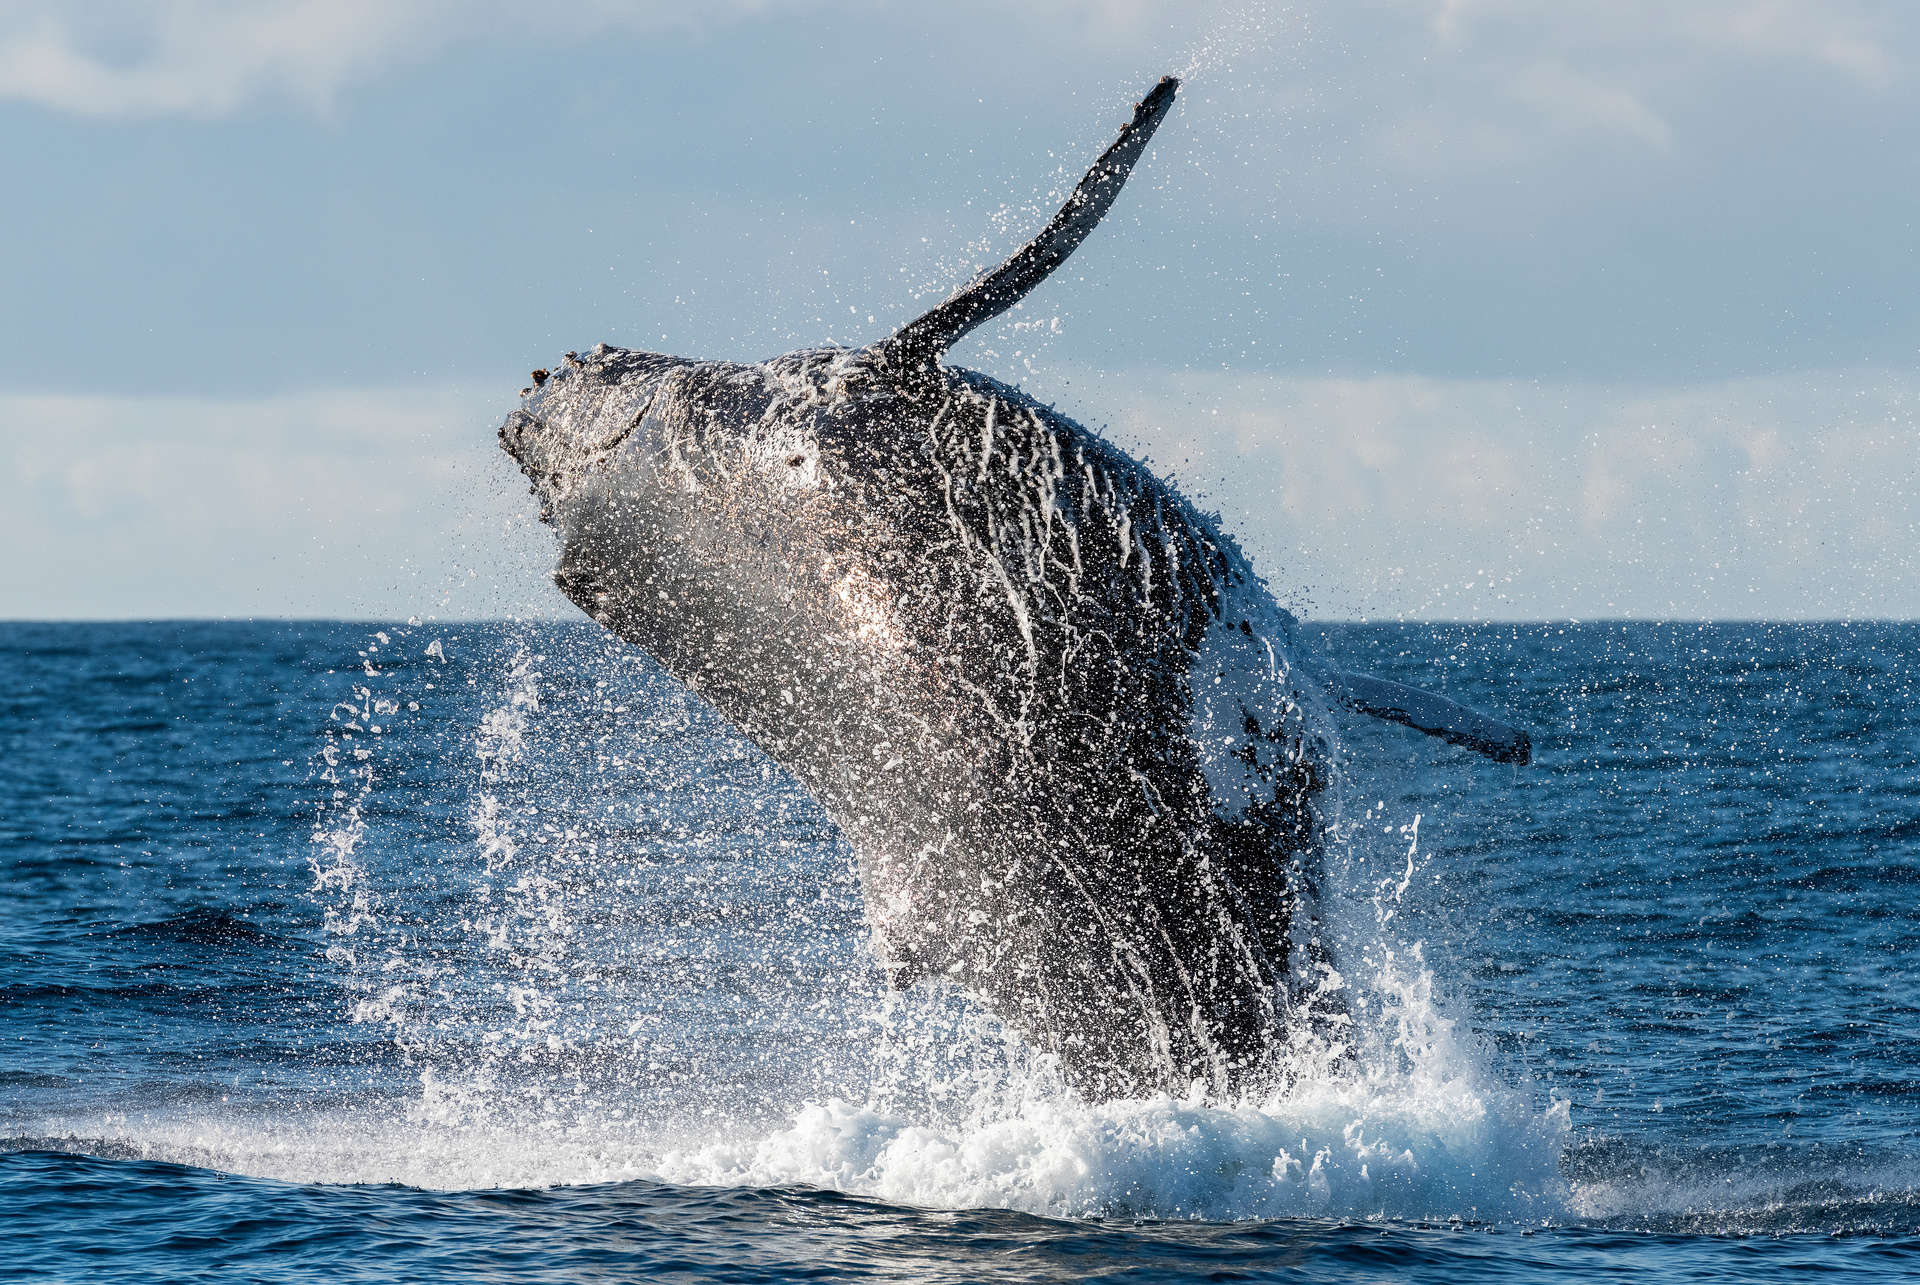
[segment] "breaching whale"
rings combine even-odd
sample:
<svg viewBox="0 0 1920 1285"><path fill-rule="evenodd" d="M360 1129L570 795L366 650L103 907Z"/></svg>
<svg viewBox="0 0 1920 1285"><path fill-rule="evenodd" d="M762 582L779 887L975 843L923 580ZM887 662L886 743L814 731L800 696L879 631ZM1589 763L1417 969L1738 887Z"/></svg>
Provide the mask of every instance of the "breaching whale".
<svg viewBox="0 0 1920 1285"><path fill-rule="evenodd" d="M838 825L856 851L874 948L891 985L955 984L1058 1063L1075 1089L1095 1100L1205 1085L1219 1095L1255 1091L1276 1077L1286 1036L1316 1009L1326 963L1314 920L1315 868L1326 837L1335 752L1328 707L1343 704L1512 762L1529 760L1527 734L1437 696L1325 667L1230 537L1145 467L1092 432L1011 386L940 361L954 341L1015 304L1069 256L1107 212L1177 92L1164 78L1044 229L1011 257L893 335L863 349L808 349L752 364L693 360L602 345L539 372L499 431L560 539L556 584L597 622L647 651L792 772Z"/></svg>

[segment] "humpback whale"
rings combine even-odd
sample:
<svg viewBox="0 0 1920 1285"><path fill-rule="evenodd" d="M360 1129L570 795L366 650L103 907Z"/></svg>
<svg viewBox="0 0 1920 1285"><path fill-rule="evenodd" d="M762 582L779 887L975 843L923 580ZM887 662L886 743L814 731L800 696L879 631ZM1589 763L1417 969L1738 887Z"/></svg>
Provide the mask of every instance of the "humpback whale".
<svg viewBox="0 0 1920 1285"><path fill-rule="evenodd" d="M1178 81L1162 79L1129 122L1035 239L931 310L870 347L806 349L753 364L694 360L602 344L540 371L498 431L560 540L555 583L598 623L649 653L794 774L836 823L856 852L873 948L891 986L955 985L1058 1064L1070 1085L1095 1101L1162 1091L1254 1092L1283 1076L1287 1035L1338 1007L1325 1001L1331 967L1314 908L1337 755L1329 711L1336 705L1405 724L1504 761L1528 762L1528 735L1443 698L1326 666L1228 534L1141 463L1024 391L941 360L956 340L1017 303L1070 255L1106 214L1174 99Z"/></svg>

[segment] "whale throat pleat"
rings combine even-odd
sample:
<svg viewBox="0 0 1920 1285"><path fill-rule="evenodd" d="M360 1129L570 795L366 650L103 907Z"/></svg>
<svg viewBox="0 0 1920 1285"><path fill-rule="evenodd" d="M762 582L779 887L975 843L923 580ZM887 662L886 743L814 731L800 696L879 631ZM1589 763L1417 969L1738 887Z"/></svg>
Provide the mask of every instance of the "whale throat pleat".
<svg viewBox="0 0 1920 1285"><path fill-rule="evenodd" d="M1147 144L1172 105L1180 81L1168 75L1136 106L1133 118L1082 179L1063 206L1040 233L1000 265L971 282L934 309L907 324L877 347L890 364L909 365L932 361L964 335L1014 306L1071 255L1110 209Z"/></svg>

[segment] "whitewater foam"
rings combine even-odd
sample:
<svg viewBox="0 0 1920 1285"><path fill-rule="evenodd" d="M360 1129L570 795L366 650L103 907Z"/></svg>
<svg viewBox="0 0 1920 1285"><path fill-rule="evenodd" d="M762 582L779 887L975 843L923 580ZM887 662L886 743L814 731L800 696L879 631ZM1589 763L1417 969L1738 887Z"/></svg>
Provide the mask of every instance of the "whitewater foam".
<svg viewBox="0 0 1920 1285"><path fill-rule="evenodd" d="M1285 1100L1236 1107L1163 1097L1098 1105L1054 1104L957 1132L931 1127L836 1099L807 1106L789 1128L760 1139L670 1152L658 1163L661 1178L682 1184L822 1187L899 1203L939 1208L1007 1208L1046 1216L1229 1220L1288 1217L1508 1220L1550 1219L1564 1209L1565 1185L1557 1167L1568 1125L1563 1102L1529 1118L1462 1086L1449 1101L1409 1102L1382 1086L1351 1085L1289 1095Z"/></svg>
<svg viewBox="0 0 1920 1285"><path fill-rule="evenodd" d="M564 1186L650 1179L683 1185L821 1188L931 1209L1002 1208L1055 1217L1231 1220L1290 1217L1538 1222L1561 1216L1570 1194L1558 1166L1568 1131L1564 1102L1534 1112L1512 1097L1455 1081L1410 1098L1403 1083L1324 1084L1267 1103L1230 1106L1168 1097L1090 1105L1069 1101L1035 1103L1019 1114L954 1127L837 1099L806 1104L786 1126L759 1133L719 1121L660 1129L648 1122L544 1109L538 1091L515 1090L519 1119L508 1122L501 1111L450 1110L442 1124L418 1109L373 1109L276 1117L249 1110L210 1115L203 1108L119 1118L50 1122L49 1134L89 1151L182 1163L284 1181L351 1184L392 1183L446 1190Z"/></svg>

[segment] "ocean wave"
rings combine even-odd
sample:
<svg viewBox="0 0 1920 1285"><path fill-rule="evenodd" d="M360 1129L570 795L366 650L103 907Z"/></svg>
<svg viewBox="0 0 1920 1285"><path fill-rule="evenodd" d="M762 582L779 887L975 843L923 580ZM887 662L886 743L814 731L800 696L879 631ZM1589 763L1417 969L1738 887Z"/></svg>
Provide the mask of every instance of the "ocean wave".
<svg viewBox="0 0 1920 1285"><path fill-rule="evenodd" d="M1529 1115L1432 1116L1419 1107L1316 1095L1315 1099L1230 1108L1166 1098L1039 1111L959 1131L912 1124L873 1108L835 1101L807 1105L785 1128L702 1141L688 1130L670 1147L637 1122L444 1126L359 1109L267 1118L185 1109L137 1121L106 1116L0 1137L0 1153L65 1153L120 1163L157 1163L309 1186L404 1186L428 1191L551 1190L636 1183L728 1190L814 1190L924 1210L1008 1210L1058 1220L1222 1223L1273 1222L1510 1225L1716 1236L1913 1236L1920 1233L1920 1167L1909 1157L1803 1146L1679 1153L1604 1138L1564 1148L1565 1112L1557 1106Z"/></svg>
<svg viewBox="0 0 1920 1285"><path fill-rule="evenodd" d="M763 1138L720 1142L663 1156L659 1176L682 1184L822 1187L908 1205L942 1208L1006 1208L1045 1216L1226 1221L1302 1217L1537 1221L1561 1213L1566 1189L1557 1167L1567 1129L1564 1103L1534 1113L1460 1085L1443 1086L1437 1095L1400 1098L1379 1086L1325 1086L1260 1105L1226 1106L1164 1097L1097 1105L1041 1104L1023 1114L959 1129L931 1127L837 1100L810 1105L788 1127Z"/></svg>

